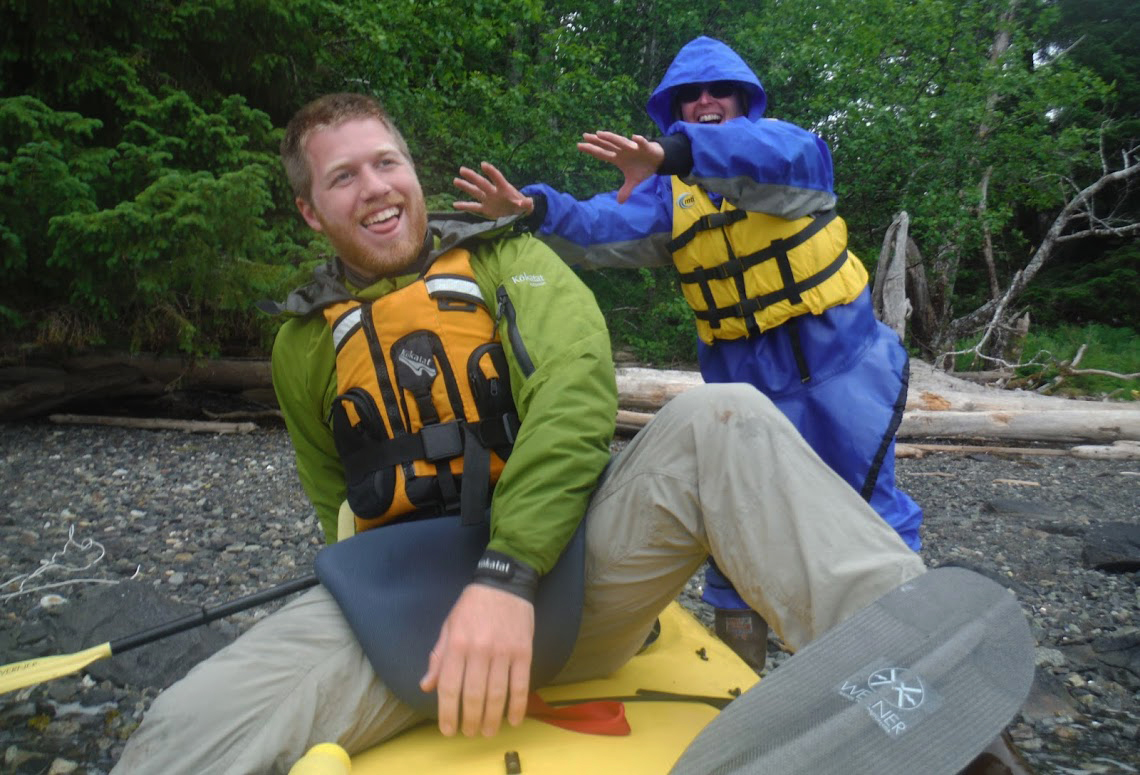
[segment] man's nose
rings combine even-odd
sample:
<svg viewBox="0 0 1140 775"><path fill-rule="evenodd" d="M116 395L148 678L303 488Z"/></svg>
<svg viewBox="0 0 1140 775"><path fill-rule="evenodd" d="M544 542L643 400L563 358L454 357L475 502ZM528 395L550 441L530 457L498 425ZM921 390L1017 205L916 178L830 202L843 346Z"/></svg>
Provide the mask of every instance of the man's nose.
<svg viewBox="0 0 1140 775"><path fill-rule="evenodd" d="M360 175L362 195L367 196L380 196L388 193L392 188L386 177L379 171L371 166L366 165Z"/></svg>

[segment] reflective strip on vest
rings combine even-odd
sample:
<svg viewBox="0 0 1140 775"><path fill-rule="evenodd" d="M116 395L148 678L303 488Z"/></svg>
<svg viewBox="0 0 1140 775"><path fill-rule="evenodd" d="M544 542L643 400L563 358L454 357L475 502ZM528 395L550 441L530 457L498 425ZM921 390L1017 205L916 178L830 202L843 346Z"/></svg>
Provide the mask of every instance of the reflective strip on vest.
<svg viewBox="0 0 1140 775"><path fill-rule="evenodd" d="M351 310L339 319L334 326L332 332L334 347L334 351L339 352L343 343L355 330L361 326L361 318L362 312L360 307Z"/></svg>
<svg viewBox="0 0 1140 775"><path fill-rule="evenodd" d="M434 297L443 293L453 296L467 297L474 303L485 305L485 301L477 284L473 280L452 276L426 277L425 282L429 295Z"/></svg>
<svg viewBox="0 0 1140 775"><path fill-rule="evenodd" d="M847 249L847 225L833 212L791 220L738 209L725 200L718 209L704 190L673 177L673 239L670 245L685 299L694 312L699 337L709 345L717 339L737 339L752 336L805 314L819 314L832 307L854 301L869 283L863 264Z"/></svg>

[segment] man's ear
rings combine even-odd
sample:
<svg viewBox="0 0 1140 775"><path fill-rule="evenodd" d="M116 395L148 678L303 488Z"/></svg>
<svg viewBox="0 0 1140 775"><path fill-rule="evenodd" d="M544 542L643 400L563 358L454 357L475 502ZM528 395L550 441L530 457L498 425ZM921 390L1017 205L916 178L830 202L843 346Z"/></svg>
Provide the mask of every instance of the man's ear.
<svg viewBox="0 0 1140 775"><path fill-rule="evenodd" d="M311 203L300 197L296 197L295 203L299 211L306 222L312 229L319 232L323 231L321 223Z"/></svg>

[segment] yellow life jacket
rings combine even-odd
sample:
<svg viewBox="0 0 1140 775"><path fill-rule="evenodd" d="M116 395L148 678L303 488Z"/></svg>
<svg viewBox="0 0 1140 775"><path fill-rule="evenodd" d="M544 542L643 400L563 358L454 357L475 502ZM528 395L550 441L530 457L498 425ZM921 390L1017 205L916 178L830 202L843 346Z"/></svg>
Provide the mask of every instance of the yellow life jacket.
<svg viewBox="0 0 1140 775"><path fill-rule="evenodd" d="M714 339L740 339L779 326L797 315L818 314L829 308L854 301L867 285L868 275L862 263L847 248L846 223L832 211L818 217L807 216L793 220L738 209L724 200L719 210L703 190L673 177L673 239L667 244L678 270L683 294L696 316L699 337L710 345Z"/></svg>
<svg viewBox="0 0 1140 775"><path fill-rule="evenodd" d="M458 247L439 256L416 282L371 302L344 301L322 310L333 332L338 389L331 413L335 443L345 470L348 503L355 515L357 532L399 519L412 519L459 512L467 524L483 521L493 485L501 473L519 425L509 381L509 370L493 317L471 273L469 252Z"/></svg>

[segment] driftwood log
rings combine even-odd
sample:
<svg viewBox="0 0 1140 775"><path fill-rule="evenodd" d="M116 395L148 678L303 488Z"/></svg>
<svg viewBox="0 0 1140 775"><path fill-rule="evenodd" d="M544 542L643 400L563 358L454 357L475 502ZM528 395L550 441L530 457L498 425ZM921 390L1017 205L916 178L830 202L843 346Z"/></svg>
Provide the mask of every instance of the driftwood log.
<svg viewBox="0 0 1140 775"><path fill-rule="evenodd" d="M265 359L223 359L189 362L179 358L122 355L114 356L101 355L71 358L49 368L16 366L0 368L0 421L40 416L80 402L111 398L153 397L172 390L213 390L241 394L258 401L274 406L269 361Z"/></svg>
<svg viewBox="0 0 1140 775"><path fill-rule="evenodd" d="M51 414L48 418L51 423L67 425L98 425L153 430L176 430L197 433L249 433L258 429L254 422L232 422L209 420L205 421L195 420L183 420L160 418L147 418L67 414Z"/></svg>
<svg viewBox="0 0 1140 775"><path fill-rule="evenodd" d="M909 395L899 436L903 441L934 438L958 441L981 440L992 442L1108 445L1121 440L1140 440L1140 405L1124 402L1094 402L1044 396L1032 392L1003 390L972 383L945 373L922 361L912 361ZM81 400L99 397L154 395L175 389L224 391L254 398L270 409L274 408L269 362L264 359L222 359L189 363L180 359L137 356L92 356L71 359L52 369L0 368L0 420L45 415ZM619 401L618 429L629 433L644 424L645 417L679 394L703 382L698 372L625 367L617 370Z"/></svg>
<svg viewBox="0 0 1140 775"><path fill-rule="evenodd" d="M928 438L1026 443L1032 442L1105 445L1124 440L1140 440L1140 407L1133 403L1081 401L985 387L955 378L923 362L914 361L911 366L910 389L899 436L903 440ZM642 426L651 413L673 397L702 383L699 373L684 371L661 371L637 368L618 368L619 411L618 427L621 432L631 432ZM1134 454L1131 447L1096 455L1129 457Z"/></svg>

